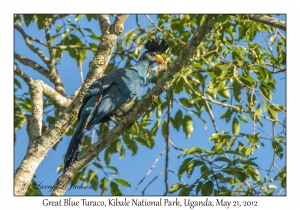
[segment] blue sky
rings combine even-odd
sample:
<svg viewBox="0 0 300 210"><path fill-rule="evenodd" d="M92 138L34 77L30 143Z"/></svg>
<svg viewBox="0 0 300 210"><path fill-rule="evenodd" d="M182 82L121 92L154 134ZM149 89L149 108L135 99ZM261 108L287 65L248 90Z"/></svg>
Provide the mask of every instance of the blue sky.
<svg viewBox="0 0 300 210"><path fill-rule="evenodd" d="M165 140L162 136L159 129L154 148L149 149L139 144L139 151L135 156L131 156L131 151L127 150L126 156L120 160L118 153L111 156L111 164L117 167L120 173L119 177L125 179L131 184L131 188L121 187L123 195L132 195L138 183L146 174L158 156L165 148ZM56 172L57 167L62 164L63 156L67 149L71 137L65 135L54 152L53 148L48 152L47 156L38 167L36 173L36 180L40 182L44 185L54 185L55 181L61 175ZM192 116L193 118L194 131L191 137L187 139L182 131L171 130L171 141L176 142L176 146L184 148L189 148L196 145L204 148L209 149L213 146L208 140L214 130L207 114L203 113L203 118L207 120L208 126L206 130L203 124L196 116ZM58 70L66 89L67 95L70 96L81 85L79 71L76 63L66 52L62 58L61 63L57 65ZM28 144L28 137L25 129L17 130L17 143L15 147L14 158L14 171L19 166L26 152ZM284 103L286 96L286 84L285 73L274 75L278 83L277 91L272 100L275 103ZM14 44L16 52L39 61L39 58L28 49L22 37L19 32L15 31L14 36ZM268 155L273 151L266 141L265 148L256 150L255 154L260 162L256 162L264 169L268 169L272 160L272 155ZM136 194L140 195L145 186L158 174L165 169L165 153L160 159L150 174L139 187ZM164 182L164 176L160 176L155 182L147 188L146 195L162 195L165 189ZM181 153L170 147L170 152L169 157L173 159L169 163L169 169L177 172L183 158L175 158ZM29 35L38 37L45 42L44 30L38 30L35 24L29 27L24 29ZM93 29L96 34L101 34L97 21L89 22L83 17L80 21L81 26ZM65 195L99 195L100 191L86 190L73 190L67 191ZM135 15L130 15L125 24L125 32L136 27L135 19ZM20 64L20 68L28 74L34 79L45 79L31 69ZM89 60L92 60L93 55L90 51L82 67L84 75L87 73ZM231 123L227 124L223 121L218 121L218 130L231 130ZM215 106L213 106L214 115L217 119L226 109ZM248 132L254 128L250 123L245 126L241 125L241 132ZM185 178L186 183L191 183L201 172L196 170L190 179ZM175 174L169 173L169 179L170 187L172 183L179 181ZM282 161L277 156L277 167L282 168L286 159L285 155ZM146 18L140 14L140 23L144 26L149 25ZM272 123L261 120L264 125L264 130L270 130ZM43 195L48 195L52 192L48 190L42 190ZM98 176L100 180L104 175L100 170ZM23 90L27 90L26 84L22 81ZM173 109L177 111L178 106L175 102ZM280 132L282 127L278 126L276 132ZM261 170L261 178L266 172ZM145 87L142 96L147 91ZM270 147L270 151L265 149ZM41 48L47 54L46 50ZM153 16L149 16L155 20ZM103 153L99 157L103 157ZM250 120L248 115L247 120ZM172 115L174 117L175 111Z"/></svg>

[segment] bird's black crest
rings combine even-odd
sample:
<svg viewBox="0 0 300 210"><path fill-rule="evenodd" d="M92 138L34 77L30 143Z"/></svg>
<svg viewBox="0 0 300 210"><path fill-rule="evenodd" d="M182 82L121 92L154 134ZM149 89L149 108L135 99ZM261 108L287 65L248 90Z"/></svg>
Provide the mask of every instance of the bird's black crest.
<svg viewBox="0 0 300 210"><path fill-rule="evenodd" d="M163 39L158 38L160 37L156 37L153 39L148 39L148 40L145 45L145 48L149 51L155 51L160 53L164 53L168 48L169 47L165 40Z"/></svg>

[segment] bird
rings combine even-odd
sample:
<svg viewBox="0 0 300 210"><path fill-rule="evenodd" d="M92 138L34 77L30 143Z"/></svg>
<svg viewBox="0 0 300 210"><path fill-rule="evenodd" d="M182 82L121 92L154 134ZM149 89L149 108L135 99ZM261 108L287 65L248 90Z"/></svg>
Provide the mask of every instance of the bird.
<svg viewBox="0 0 300 210"><path fill-rule="evenodd" d="M170 47L165 40L157 37L148 39L144 46L146 50L141 56L137 63L131 67L126 67L117 69L102 77L94 81L88 89L83 99L82 104L78 113L78 124L72 137L67 150L64 160L64 166L63 173L75 162L76 162L84 136L85 131L90 131L96 124L112 121L117 124L115 117L118 113L128 114L128 111L125 111L126 107L139 95L141 94L142 90L145 85L149 68L153 64L156 62L160 64L164 63L163 57L161 55Z"/></svg>

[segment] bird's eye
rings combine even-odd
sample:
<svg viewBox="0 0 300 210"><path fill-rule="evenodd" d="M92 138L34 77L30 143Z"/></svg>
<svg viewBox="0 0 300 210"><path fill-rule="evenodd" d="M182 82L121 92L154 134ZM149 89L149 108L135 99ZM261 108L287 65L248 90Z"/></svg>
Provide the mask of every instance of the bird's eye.
<svg viewBox="0 0 300 210"><path fill-rule="evenodd" d="M155 55L155 53L151 53L151 56L154 57Z"/></svg>

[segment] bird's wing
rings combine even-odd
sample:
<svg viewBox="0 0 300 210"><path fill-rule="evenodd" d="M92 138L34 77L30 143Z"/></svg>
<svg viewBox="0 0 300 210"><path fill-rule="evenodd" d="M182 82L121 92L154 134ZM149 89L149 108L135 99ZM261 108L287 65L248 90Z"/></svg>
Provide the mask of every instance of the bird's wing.
<svg viewBox="0 0 300 210"><path fill-rule="evenodd" d="M86 129L89 130L95 125L101 122L101 120L106 116L113 110L117 108L121 105L126 102L130 99L140 94L142 90L142 82L137 72L133 70L129 69L122 68L116 70L105 76L99 79L92 84L84 97L82 106L79 112L79 119L89 114L90 115Z"/></svg>

